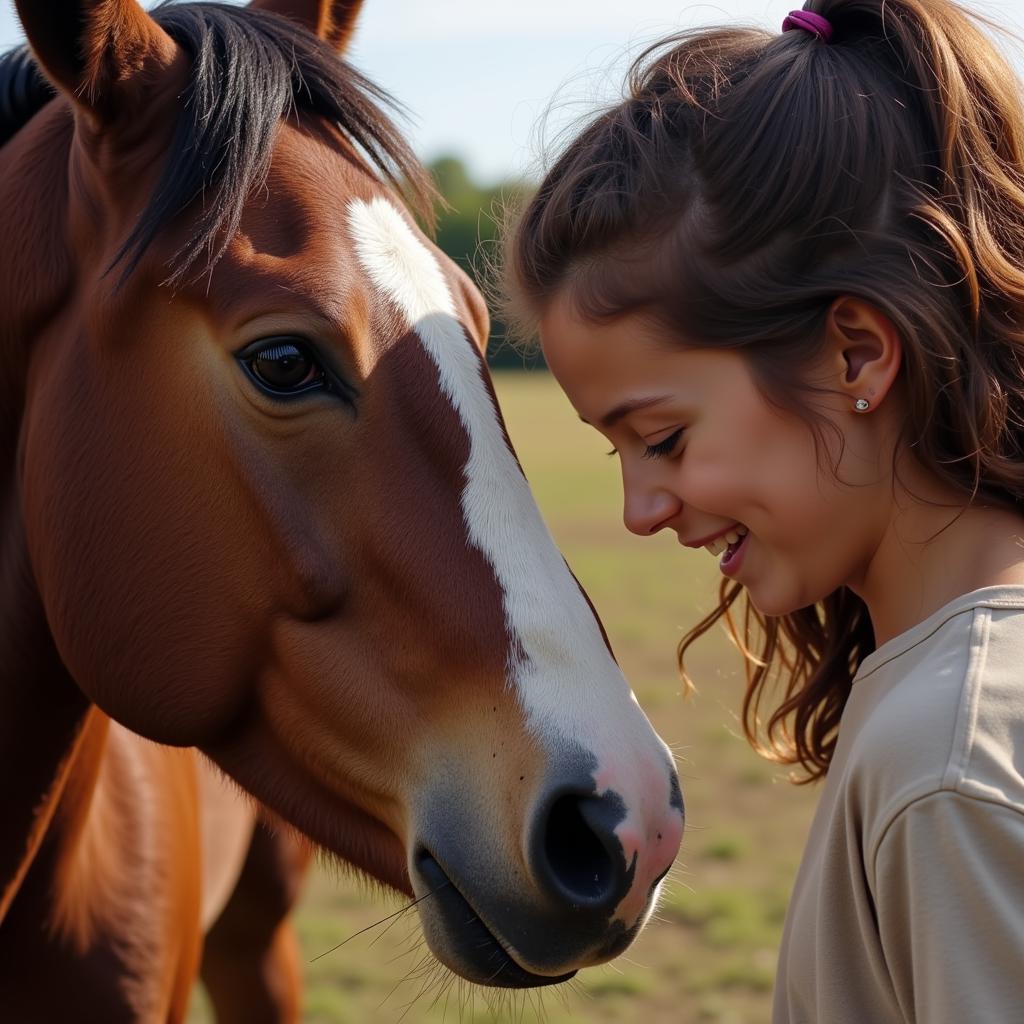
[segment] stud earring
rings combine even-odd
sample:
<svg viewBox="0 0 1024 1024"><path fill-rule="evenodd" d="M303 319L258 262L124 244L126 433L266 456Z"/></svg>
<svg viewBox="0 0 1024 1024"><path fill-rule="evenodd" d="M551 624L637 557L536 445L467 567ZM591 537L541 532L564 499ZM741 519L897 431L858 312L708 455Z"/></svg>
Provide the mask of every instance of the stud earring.
<svg viewBox="0 0 1024 1024"><path fill-rule="evenodd" d="M854 404L855 410L859 412L866 412L870 407L870 402L865 398L861 397L856 400Z"/></svg>

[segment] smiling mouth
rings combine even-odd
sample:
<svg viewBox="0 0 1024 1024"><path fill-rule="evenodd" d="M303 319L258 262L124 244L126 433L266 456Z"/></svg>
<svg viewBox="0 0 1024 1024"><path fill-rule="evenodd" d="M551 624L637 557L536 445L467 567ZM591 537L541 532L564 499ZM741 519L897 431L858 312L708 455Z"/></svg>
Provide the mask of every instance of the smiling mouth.
<svg viewBox="0 0 1024 1024"><path fill-rule="evenodd" d="M505 947L484 923L441 866L426 850L421 850L416 859L416 868L431 890L431 901L455 947L453 951L459 965L452 968L471 981L481 985L509 988L528 988L554 985L571 979L577 972L573 971L557 976L538 975L523 968L510 956Z"/></svg>
<svg viewBox="0 0 1024 1024"><path fill-rule="evenodd" d="M714 556L719 556L729 549L738 547L739 543L748 533L748 528L742 524L738 524L703 547Z"/></svg>

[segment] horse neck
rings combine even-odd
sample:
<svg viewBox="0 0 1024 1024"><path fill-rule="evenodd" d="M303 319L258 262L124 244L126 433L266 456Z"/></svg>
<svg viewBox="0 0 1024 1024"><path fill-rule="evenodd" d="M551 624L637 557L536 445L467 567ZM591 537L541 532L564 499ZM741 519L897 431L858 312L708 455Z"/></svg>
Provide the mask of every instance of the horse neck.
<svg viewBox="0 0 1024 1024"><path fill-rule="evenodd" d="M47 108L0 151L0 307L6 310L0 332L0 779L0 823L0 921L4 916L44 836L65 784L91 706L65 670L50 632L28 554L22 510L19 456L33 339L59 311L70 284L64 217L71 121L66 111Z"/></svg>

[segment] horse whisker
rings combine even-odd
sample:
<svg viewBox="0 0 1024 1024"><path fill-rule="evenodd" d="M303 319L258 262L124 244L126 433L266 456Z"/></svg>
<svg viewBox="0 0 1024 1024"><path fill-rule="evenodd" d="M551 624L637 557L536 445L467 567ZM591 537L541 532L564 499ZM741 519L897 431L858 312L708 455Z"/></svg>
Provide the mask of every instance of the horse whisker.
<svg viewBox="0 0 1024 1024"><path fill-rule="evenodd" d="M412 908L415 904L409 904L394 915L394 920L369 942L367 949L371 947L380 939L389 932L400 919L402 914L406 911Z"/></svg>
<svg viewBox="0 0 1024 1024"><path fill-rule="evenodd" d="M440 976L438 986L438 990L432 1002L427 1008L427 1013L429 1013L439 1001L449 990L454 976L450 970L443 973L439 972Z"/></svg>
<svg viewBox="0 0 1024 1024"><path fill-rule="evenodd" d="M385 922L401 915L450 883L446 880L434 889L415 899L409 904L371 924L359 930L341 942L311 959L308 963L313 963L343 946L353 939Z"/></svg>
<svg viewBox="0 0 1024 1024"><path fill-rule="evenodd" d="M386 963L391 964L407 956L414 955L418 948L422 948L423 938L422 934L406 936L406 948L401 950L387 960Z"/></svg>
<svg viewBox="0 0 1024 1024"><path fill-rule="evenodd" d="M436 975L436 962L430 966L430 970L425 972L423 978L422 983L418 992L406 1006L398 1019L397 1024L400 1024L410 1010L430 988Z"/></svg>

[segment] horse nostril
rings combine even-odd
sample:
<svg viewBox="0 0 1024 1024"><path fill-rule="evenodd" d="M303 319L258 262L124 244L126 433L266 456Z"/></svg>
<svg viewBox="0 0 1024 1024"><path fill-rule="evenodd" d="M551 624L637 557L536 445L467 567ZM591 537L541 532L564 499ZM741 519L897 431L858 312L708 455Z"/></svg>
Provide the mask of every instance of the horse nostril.
<svg viewBox="0 0 1024 1024"><path fill-rule="evenodd" d="M629 887L633 871L627 871L621 846L613 831L624 815L620 800L613 798L583 797L572 794L565 794L556 799L551 806L544 824L542 849L535 865L539 876L560 899L573 903L614 906Z"/></svg>

